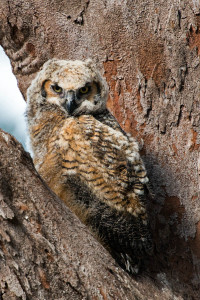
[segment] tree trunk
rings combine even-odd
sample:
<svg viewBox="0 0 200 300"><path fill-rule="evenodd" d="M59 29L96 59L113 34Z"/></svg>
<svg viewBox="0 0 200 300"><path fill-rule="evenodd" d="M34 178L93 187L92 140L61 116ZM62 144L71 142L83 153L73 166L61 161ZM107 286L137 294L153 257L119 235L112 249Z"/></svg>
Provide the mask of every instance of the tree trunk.
<svg viewBox="0 0 200 300"><path fill-rule="evenodd" d="M124 129L136 137L139 142L144 141L142 152L155 193L155 198L150 204L151 221L155 244L155 254L147 274L142 276L136 281L114 265L113 261L104 248L97 243L87 230L52 193L39 178L29 160L19 146L5 133L1 133L1 178L0 214L2 219L0 227L0 262L1 266L0 279L3 299L157 299L199 299L200 277L200 113L199 91L200 65L199 61L200 47L200 6L199 1L162 0L158 1L148 0L123 1L115 0L88 0L16 1L2 0L0 6L0 42L9 57L21 91L25 97L27 88L38 70L47 59L54 57L62 59L84 59L89 57L95 60L104 71L110 88L109 107ZM157 288L151 279L156 280Z"/></svg>

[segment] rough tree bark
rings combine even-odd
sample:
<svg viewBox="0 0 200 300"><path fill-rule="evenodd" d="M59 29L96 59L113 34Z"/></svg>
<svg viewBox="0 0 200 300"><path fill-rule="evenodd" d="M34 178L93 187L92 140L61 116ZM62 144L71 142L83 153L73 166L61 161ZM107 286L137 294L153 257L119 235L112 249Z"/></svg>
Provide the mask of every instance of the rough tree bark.
<svg viewBox="0 0 200 300"><path fill-rule="evenodd" d="M0 292L0 299L6 300L23 299L76 299L145 299L147 294L151 300L151 295L160 295L165 299L173 293L169 290L161 292L147 277L143 285L143 277L137 282L130 278L128 274L119 268L107 252L91 235L86 228L53 193L42 180L35 170L29 155L25 152L20 144L8 134L1 130L0 135Z"/></svg>
<svg viewBox="0 0 200 300"><path fill-rule="evenodd" d="M198 0L162 0L158 1L150 0L103 1L97 0L57 0L47 1L37 0L27 1L23 0L17 1L1 0L0 9L0 42L9 57L21 91L25 97L27 87L43 63L49 58L78 59L93 58L105 72L110 89L109 107L125 130L131 132L139 141L144 140L142 152L155 192L155 198L150 205L151 221L155 244L155 253L148 275L142 276L136 281L114 266L112 260L103 248L95 242L89 233L46 187L37 176L30 163L18 146L13 146L13 139L1 135L1 166L4 170L1 176L1 220L0 232L1 282L4 299L19 299L59 299L81 299L88 296L92 299L169 299L199 299L200 279L200 97L200 65L199 61L200 47L200 5ZM88 260L87 253L91 256Z"/></svg>

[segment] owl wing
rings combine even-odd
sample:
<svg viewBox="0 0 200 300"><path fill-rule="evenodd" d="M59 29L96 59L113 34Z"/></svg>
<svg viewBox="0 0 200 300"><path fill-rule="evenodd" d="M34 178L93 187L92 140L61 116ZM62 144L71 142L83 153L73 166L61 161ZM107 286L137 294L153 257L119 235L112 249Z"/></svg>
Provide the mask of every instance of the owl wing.
<svg viewBox="0 0 200 300"><path fill-rule="evenodd" d="M63 165L66 175L76 175L80 176L80 180L86 184L91 190L91 192L98 196L100 200L115 208L120 211L126 211L137 216L138 214L145 215L145 207L143 201L139 201L144 193L144 185L148 180L145 168L139 154L137 142L131 140L121 132L113 129L107 125L103 124L91 116L83 115L77 118L69 118L63 130L63 139L68 148L63 151Z"/></svg>
<svg viewBox="0 0 200 300"><path fill-rule="evenodd" d="M135 254L139 257L144 252L150 252L151 245L151 238L149 232L144 195L145 184L148 180L146 174L145 168L139 154L137 143L126 136L120 131L114 129L98 121L93 116L83 115L77 118L70 118L66 122L61 135L62 140L62 166L64 171L64 175L71 181L71 185L76 192L78 202L83 204L88 212L86 222L95 229L120 264L125 265L130 269L133 264L133 258ZM64 143L67 147L63 147Z"/></svg>
<svg viewBox="0 0 200 300"><path fill-rule="evenodd" d="M117 131L121 132L122 134L130 140L130 142L133 140L130 136L130 134L127 134L121 127L116 119L110 112L107 108L105 110L100 113L96 114L94 114L95 119ZM146 179L146 182L144 186L143 186L146 193L152 198L156 197L155 196L152 184L151 183L151 182ZM142 174L142 177L146 177L146 170L145 172L143 167L141 173L141 167L140 170L139 172L137 172L138 177L140 177ZM128 164L129 174L132 174L133 164L129 163ZM141 199L145 199L145 197L140 196ZM139 164L143 165L143 161ZM131 181L131 177L129 180L129 184Z"/></svg>

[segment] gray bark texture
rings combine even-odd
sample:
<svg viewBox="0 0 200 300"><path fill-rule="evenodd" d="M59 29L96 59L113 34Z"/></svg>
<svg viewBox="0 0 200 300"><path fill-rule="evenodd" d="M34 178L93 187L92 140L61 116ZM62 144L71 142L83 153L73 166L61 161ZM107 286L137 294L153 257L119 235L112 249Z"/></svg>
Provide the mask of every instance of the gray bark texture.
<svg viewBox="0 0 200 300"><path fill-rule="evenodd" d="M35 171L30 159L17 142L3 131L0 136L0 299L200 299L200 99L200 2L195 0L143 0L109 0L47 0L16 1L0 0L0 43L9 57L21 91L25 97L27 88L44 62L53 57L61 59L82 59L91 58L97 63L104 73L110 88L109 107L124 129L132 134L144 146L141 150L156 197L150 203L150 217L155 247L155 253L147 271L136 278L132 278L117 266L107 252L92 236L88 231L48 188Z"/></svg>

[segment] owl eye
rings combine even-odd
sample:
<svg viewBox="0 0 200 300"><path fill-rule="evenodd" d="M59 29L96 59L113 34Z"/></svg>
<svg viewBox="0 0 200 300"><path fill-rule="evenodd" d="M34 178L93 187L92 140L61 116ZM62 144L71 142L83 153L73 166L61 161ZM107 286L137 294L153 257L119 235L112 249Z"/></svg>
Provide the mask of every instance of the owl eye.
<svg viewBox="0 0 200 300"><path fill-rule="evenodd" d="M61 87L56 84L51 86L54 92L58 93L56 94L61 94L63 90Z"/></svg>
<svg viewBox="0 0 200 300"><path fill-rule="evenodd" d="M80 88L79 92L82 94L84 94L88 93L89 89L89 87L87 86Z"/></svg>

